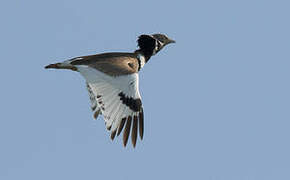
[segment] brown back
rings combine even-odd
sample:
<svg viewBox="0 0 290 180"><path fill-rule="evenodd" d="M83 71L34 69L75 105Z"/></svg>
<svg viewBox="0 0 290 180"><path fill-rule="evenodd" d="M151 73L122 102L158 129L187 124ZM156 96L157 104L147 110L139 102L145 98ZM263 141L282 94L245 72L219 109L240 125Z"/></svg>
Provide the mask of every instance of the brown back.
<svg viewBox="0 0 290 180"><path fill-rule="evenodd" d="M87 65L98 70L111 76L117 76L130 74L138 72L138 68L139 66L138 62L137 55L136 53L102 53L104 54L99 54L88 56L79 57L74 60L72 59L71 65Z"/></svg>

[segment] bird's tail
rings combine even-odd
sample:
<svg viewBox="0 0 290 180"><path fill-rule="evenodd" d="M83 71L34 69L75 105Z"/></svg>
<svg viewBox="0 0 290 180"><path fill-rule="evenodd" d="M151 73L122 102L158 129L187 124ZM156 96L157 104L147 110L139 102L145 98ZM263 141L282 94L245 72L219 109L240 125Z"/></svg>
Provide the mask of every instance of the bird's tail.
<svg viewBox="0 0 290 180"><path fill-rule="evenodd" d="M52 64L45 66L45 69L69 69L73 71L77 71L77 68L71 64L70 63L69 61L63 61L65 62Z"/></svg>

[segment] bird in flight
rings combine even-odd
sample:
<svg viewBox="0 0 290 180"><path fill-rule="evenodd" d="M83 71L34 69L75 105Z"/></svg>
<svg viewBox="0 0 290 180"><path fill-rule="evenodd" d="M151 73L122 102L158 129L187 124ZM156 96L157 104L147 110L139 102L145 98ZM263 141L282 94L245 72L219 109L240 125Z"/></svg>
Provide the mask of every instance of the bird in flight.
<svg viewBox="0 0 290 180"><path fill-rule="evenodd" d="M115 135L119 136L123 129L123 145L126 147L131 130L131 141L134 148L136 145L138 130L141 141L143 139L144 127L144 116L140 93L139 92L139 78L138 73L149 60L152 56L159 52L162 48L171 43L175 43L175 41L162 34L153 34L151 35L143 35L139 36L137 41L139 48L134 53L117 52L105 53L86 56L82 56L70 59L59 63L51 64L45 67L47 69L67 69L79 72L85 79L91 103L91 108L94 114L94 118L97 119L98 115L103 115L106 127L111 133L111 139L115 139Z"/></svg>

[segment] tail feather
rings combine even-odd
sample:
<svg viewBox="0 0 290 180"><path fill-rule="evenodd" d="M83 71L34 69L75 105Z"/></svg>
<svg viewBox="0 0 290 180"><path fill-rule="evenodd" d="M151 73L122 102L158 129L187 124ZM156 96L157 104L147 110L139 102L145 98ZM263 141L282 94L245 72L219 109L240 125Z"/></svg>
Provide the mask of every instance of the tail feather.
<svg viewBox="0 0 290 180"><path fill-rule="evenodd" d="M52 64L45 66L45 69L69 69L73 71L77 71L77 68L74 66L68 63L54 63L56 64Z"/></svg>

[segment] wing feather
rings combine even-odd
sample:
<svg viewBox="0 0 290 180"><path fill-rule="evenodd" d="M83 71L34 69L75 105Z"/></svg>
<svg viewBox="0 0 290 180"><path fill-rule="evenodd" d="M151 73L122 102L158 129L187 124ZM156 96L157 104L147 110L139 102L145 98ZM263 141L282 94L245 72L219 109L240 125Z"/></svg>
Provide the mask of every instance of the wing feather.
<svg viewBox="0 0 290 180"><path fill-rule="evenodd" d="M122 131L126 121L126 118L123 118L121 121L120 125L118 129L117 136L119 136Z"/></svg>
<svg viewBox="0 0 290 180"><path fill-rule="evenodd" d="M131 138L133 146L134 148L136 146L137 136L138 121L138 119L136 115L135 114L133 120L132 133Z"/></svg>
<svg viewBox="0 0 290 180"><path fill-rule="evenodd" d="M139 133L141 140L143 139L144 129L144 121L143 108L139 114Z"/></svg>
<svg viewBox="0 0 290 180"><path fill-rule="evenodd" d="M129 135L130 135L131 123L132 119L130 115L127 120L123 135L123 145L126 147Z"/></svg>
<svg viewBox="0 0 290 180"><path fill-rule="evenodd" d="M112 140L121 133L124 128L123 137L123 145L126 146L130 135L131 127L132 125L132 129L131 138L133 147L136 146L138 131L141 139L143 138L144 128L143 115L143 111L139 89L138 74L136 73L128 75L123 75L115 77L107 75L104 73L92 68L83 65L78 67L79 72L84 76L87 81L91 102L91 104L98 108L99 112L95 111L95 114L102 114L105 121L106 127L111 133L111 138Z"/></svg>

